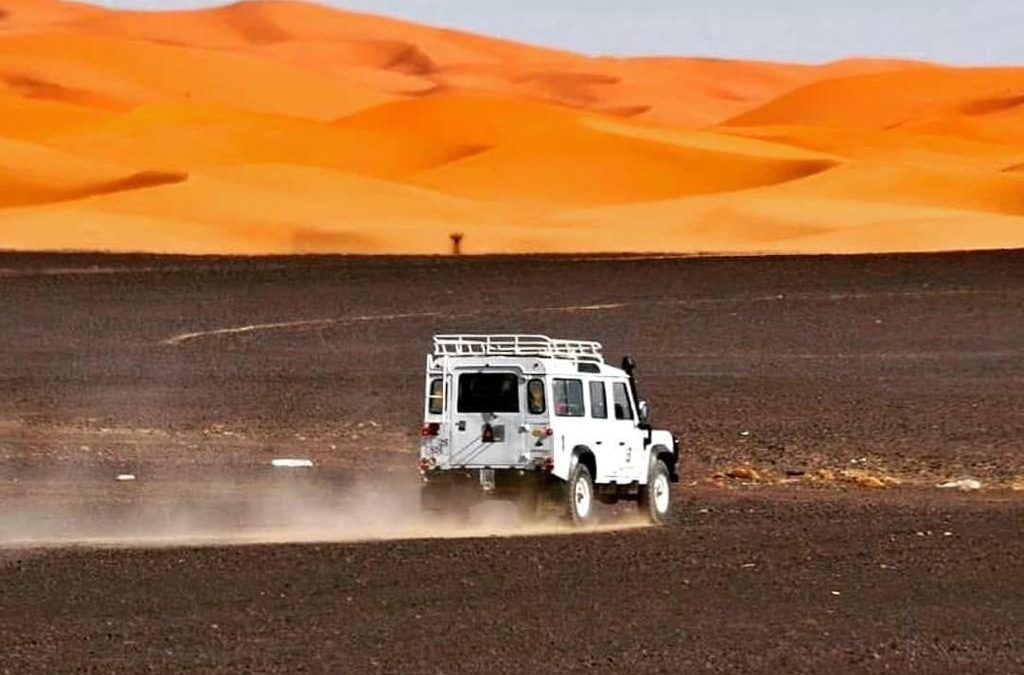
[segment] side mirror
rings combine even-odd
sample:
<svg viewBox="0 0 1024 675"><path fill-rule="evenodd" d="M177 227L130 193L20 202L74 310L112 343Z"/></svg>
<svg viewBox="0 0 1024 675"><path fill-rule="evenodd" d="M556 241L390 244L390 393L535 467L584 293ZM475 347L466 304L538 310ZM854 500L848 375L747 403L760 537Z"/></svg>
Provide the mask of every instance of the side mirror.
<svg viewBox="0 0 1024 675"><path fill-rule="evenodd" d="M640 400L638 406L639 418L640 424L648 424L650 421L650 406L646 400Z"/></svg>

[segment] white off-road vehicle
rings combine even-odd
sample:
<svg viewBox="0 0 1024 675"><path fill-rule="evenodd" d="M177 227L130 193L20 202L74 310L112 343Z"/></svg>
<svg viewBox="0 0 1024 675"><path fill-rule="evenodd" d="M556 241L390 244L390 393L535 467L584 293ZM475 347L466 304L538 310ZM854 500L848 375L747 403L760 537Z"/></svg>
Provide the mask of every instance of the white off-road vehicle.
<svg viewBox="0 0 1024 675"><path fill-rule="evenodd" d="M584 525L593 520L595 501L610 503L625 499L636 501L653 523L665 523L671 508L671 483L677 482L678 443L669 431L651 428L647 404L637 398L633 359L626 357L621 369L606 364L598 342L556 339L538 335L437 335L426 361L425 398L419 464L422 480L422 508L457 515L466 514L474 502L487 495L517 500L525 517L534 514L540 501L550 504L559 500L575 524Z"/></svg>

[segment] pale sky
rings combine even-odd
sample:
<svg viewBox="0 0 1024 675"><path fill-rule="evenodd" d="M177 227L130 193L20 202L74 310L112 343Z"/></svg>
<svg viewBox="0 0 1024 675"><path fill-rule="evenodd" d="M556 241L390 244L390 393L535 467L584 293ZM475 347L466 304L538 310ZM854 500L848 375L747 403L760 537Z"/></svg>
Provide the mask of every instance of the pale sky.
<svg viewBox="0 0 1024 675"><path fill-rule="evenodd" d="M855 56L897 56L964 64L1024 63L1024 0L344 0L326 3L345 8L388 15L593 54L633 55L660 54L750 58L812 62ZM195 7L219 4L202 0L98 0L112 6L152 9Z"/></svg>

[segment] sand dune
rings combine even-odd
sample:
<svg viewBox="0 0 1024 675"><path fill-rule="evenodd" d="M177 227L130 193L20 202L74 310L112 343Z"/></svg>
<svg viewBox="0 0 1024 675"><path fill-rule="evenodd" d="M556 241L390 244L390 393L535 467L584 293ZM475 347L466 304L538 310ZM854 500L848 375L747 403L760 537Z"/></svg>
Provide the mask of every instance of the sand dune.
<svg viewBox="0 0 1024 675"><path fill-rule="evenodd" d="M1018 161L1024 161L1024 149L1003 143L968 137L954 137L904 129L882 131L858 129L840 129L794 125L773 125L761 127L725 127L723 131L750 139L760 139L787 146L821 152L835 157L916 165L927 167L946 166L957 168L970 167L994 171Z"/></svg>
<svg viewBox="0 0 1024 675"><path fill-rule="evenodd" d="M0 208L80 199L96 195L124 191L129 191L183 181L187 176L181 173L149 171L133 171L119 166L86 160L34 144L0 138Z"/></svg>
<svg viewBox="0 0 1024 675"><path fill-rule="evenodd" d="M888 130L908 127L938 115L957 113L970 116L1010 110L1024 105L1024 68L939 68L931 67L835 78L816 82L794 90L762 106L744 113L728 121L729 125L748 126L779 124L800 124L829 127Z"/></svg>
<svg viewBox="0 0 1024 675"><path fill-rule="evenodd" d="M0 229L16 248L88 248L91 238L101 238L105 249L121 251L168 251L186 253L213 253L225 250L252 253L271 251L316 252L344 250L354 252L445 252L448 233L453 229L478 228L478 233L518 229L497 222L496 214L473 203L420 188L323 169L270 164L212 168L188 177L188 181L149 190L102 195L77 203L64 203L45 210L0 209Z"/></svg>
<svg viewBox="0 0 1024 675"><path fill-rule="evenodd" d="M0 39L0 51L7 87L30 98L41 98L86 105L90 96L104 103L92 107L114 107L126 110L143 103L166 101L217 103L247 110L322 119L328 119L389 100L391 96L349 82L239 54L110 37L60 33L42 33ZM10 83L12 79L37 83L35 90Z"/></svg>
<svg viewBox="0 0 1024 675"><path fill-rule="evenodd" d="M21 31L30 31L41 26L54 26L59 24L85 20L106 14L107 10L94 6L56 0L5 0L0 5L0 27L8 34Z"/></svg>
<svg viewBox="0 0 1024 675"><path fill-rule="evenodd" d="M855 59L812 65L679 57L594 57L300 2L259 0L194 11L125 12L53 0L0 0L0 248L145 250L194 253L345 252L445 252L451 231L463 231L468 252L613 251L845 252L1024 246L1024 68L962 68L896 60Z"/></svg>
<svg viewBox="0 0 1024 675"><path fill-rule="evenodd" d="M182 171L210 166L256 163L289 163L297 165L329 167L373 177L398 177L463 157L478 151L474 146L447 143L428 137L406 138L356 129L348 129L307 120L207 106L174 104L152 104L138 107L131 112L87 125L80 125L70 132L50 137L49 144L76 154L117 163Z"/></svg>

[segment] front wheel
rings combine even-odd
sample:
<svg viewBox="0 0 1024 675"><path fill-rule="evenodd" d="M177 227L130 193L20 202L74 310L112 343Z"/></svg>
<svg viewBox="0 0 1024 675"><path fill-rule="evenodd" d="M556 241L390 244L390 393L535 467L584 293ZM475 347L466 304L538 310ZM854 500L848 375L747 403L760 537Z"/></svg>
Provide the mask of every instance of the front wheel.
<svg viewBox="0 0 1024 675"><path fill-rule="evenodd" d="M658 525L664 524L668 521L671 509L671 483L669 470L663 460L657 460L651 469L647 485L641 487L638 504L641 511L645 512L651 523Z"/></svg>
<svg viewBox="0 0 1024 675"><path fill-rule="evenodd" d="M573 524L577 526L584 526L592 522L595 498L592 478L588 467L582 463L577 463L572 472L567 486L568 510Z"/></svg>

